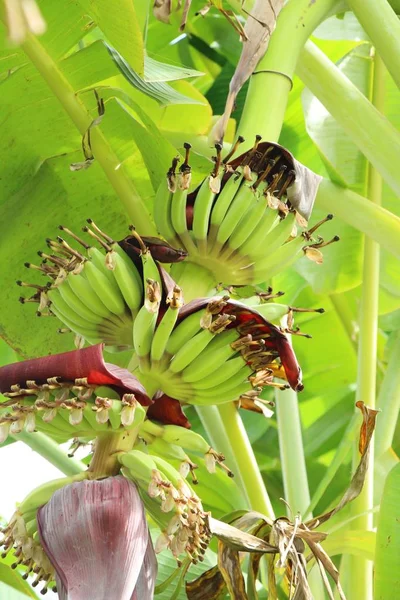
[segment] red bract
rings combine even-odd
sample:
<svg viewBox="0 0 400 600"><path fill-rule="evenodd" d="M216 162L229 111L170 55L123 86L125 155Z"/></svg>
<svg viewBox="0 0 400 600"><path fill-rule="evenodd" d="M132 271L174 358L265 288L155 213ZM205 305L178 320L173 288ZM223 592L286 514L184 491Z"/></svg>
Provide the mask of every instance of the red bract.
<svg viewBox="0 0 400 600"><path fill-rule="evenodd" d="M13 385L25 386L27 381L33 381L38 385L46 383L49 378L57 378L62 381L73 383L76 379L86 379L89 385L110 387L117 391L121 396L126 393L134 394L138 401L145 406L151 405L151 401L141 383L128 370L104 361L102 353L103 345L99 344L82 349L64 353L42 357L12 364L0 368L0 393L9 392Z"/></svg>

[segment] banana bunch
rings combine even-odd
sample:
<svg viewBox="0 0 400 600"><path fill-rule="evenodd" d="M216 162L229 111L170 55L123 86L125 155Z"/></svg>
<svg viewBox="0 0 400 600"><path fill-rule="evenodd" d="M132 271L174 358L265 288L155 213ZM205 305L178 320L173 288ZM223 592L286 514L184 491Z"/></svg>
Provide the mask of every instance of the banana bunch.
<svg viewBox="0 0 400 600"><path fill-rule="evenodd" d="M191 146L186 143L186 157L181 167L177 171L178 159L174 159L165 183L161 184L156 196L154 206L154 217L159 233L173 245L183 247L188 253L187 262L200 265L210 272L213 281L231 285L243 285L264 282L292 263L298 255L304 254L316 262L321 262L320 248L339 238L326 242L319 236L316 240L311 236L322 223L307 232L306 227L319 183L321 178L296 161L290 153L279 145L267 142L261 143L258 135L254 147L233 161L228 162L244 139L240 138L226 158L222 160L220 145L216 145L217 154L213 171L194 192L189 192L190 181L189 151ZM178 279L179 266L171 273Z"/></svg>
<svg viewBox="0 0 400 600"><path fill-rule="evenodd" d="M6 400L0 403L0 442L4 442L9 433L14 434L20 433L24 429L28 432L39 430L61 443L76 437L92 439L102 432L134 429L140 425L146 415L143 406L151 405L151 401L142 385L128 370L104 362L102 355L102 346L98 345L57 355L53 355L7 365L0 368L0 391Z"/></svg>
<svg viewBox="0 0 400 600"><path fill-rule="evenodd" d="M161 425L146 419L140 427L138 436L144 446L146 452L152 456L158 456L169 462L180 474L185 480L189 474L206 510L212 511L213 515L218 517L233 511L245 503L237 485L232 478L234 474L223 464L224 456L213 450L202 436L191 430L174 425ZM209 472L215 477L215 485L209 486ZM217 465L222 468L216 470Z"/></svg>
<svg viewBox="0 0 400 600"><path fill-rule="evenodd" d="M70 483L84 479L87 476L83 473L75 476L54 480L44 484L33 491L19 505L8 523L0 532L3 536L0 540L0 547L3 547L2 558L5 558L12 550L17 560L10 566L14 569L20 566L26 567L26 571L22 577L26 579L33 574L37 575L32 584L34 588L40 583L44 584L40 594L44 594L50 589L56 592L55 583L55 572L40 542L36 517L38 509L49 501L54 492Z"/></svg>
<svg viewBox="0 0 400 600"><path fill-rule="evenodd" d="M141 492L142 499L150 515L163 531L155 543L155 551L160 552L168 547L176 559L184 553L194 563L202 559L211 537L211 533L208 526L207 515L203 508L202 503L190 485L171 464L156 454L152 456L141 450L135 449L119 456L123 475L137 484Z"/></svg>
<svg viewBox="0 0 400 600"><path fill-rule="evenodd" d="M228 296L195 300L178 308L180 302L171 303L168 309L150 323L147 315L144 324L137 318L135 322L135 350L138 356L138 366L135 374L146 390L162 390L164 401L201 405L217 404L244 399L250 403L257 399L263 385L284 388L289 386L299 391L303 388L300 368L285 333L296 333L288 328L284 331L272 324L254 307L230 300ZM158 397L153 395L154 403L150 411L157 409ZM158 420L155 412L149 412L149 417ZM274 381L275 377L287 381L282 383ZM163 419L165 423L178 421Z"/></svg>
<svg viewBox="0 0 400 600"><path fill-rule="evenodd" d="M131 227L131 235L120 242L116 242L98 228L94 222L88 219L89 226L82 228L101 249L89 244L65 227L60 226L61 230L68 235L79 245L78 250L58 235L56 240L46 239L51 253L38 252L43 261L39 266L26 262L25 267L39 272L50 280L45 285L29 284L17 280L18 286L34 288L36 292L31 298L21 297L20 301L24 304L30 302L38 303L38 316L42 315L47 307L48 313L57 316L67 328L78 336L77 342L80 347L85 341L91 344L104 343L111 349L120 350L133 347L133 322L139 314L144 301L147 282L149 278L157 282L161 289L162 269L158 267L158 262L170 262L182 260L186 254L182 251L173 249L167 244L156 238L141 238Z"/></svg>

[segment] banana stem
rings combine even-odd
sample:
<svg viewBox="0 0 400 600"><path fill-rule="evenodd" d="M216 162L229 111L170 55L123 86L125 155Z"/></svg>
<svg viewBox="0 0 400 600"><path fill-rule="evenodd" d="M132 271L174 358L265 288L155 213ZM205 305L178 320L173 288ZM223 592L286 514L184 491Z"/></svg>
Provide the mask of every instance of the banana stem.
<svg viewBox="0 0 400 600"><path fill-rule="evenodd" d="M304 451L302 436L300 415L297 395L295 391L291 390L276 390L276 411L278 424L279 442L285 497L291 510L290 518L298 512L302 515L303 520L311 516L304 513L310 505L310 497Z"/></svg>
<svg viewBox="0 0 400 600"><path fill-rule="evenodd" d="M143 235L156 235L155 227L151 220L147 207L139 195L132 182L125 172L113 150L99 127L91 128L91 142L94 155L124 206L129 218ZM22 49L37 69L68 115L82 136L86 132L92 120L90 115L79 96L75 94L74 90L55 61L51 57L40 43L33 35L29 35L22 45Z"/></svg>
<svg viewBox="0 0 400 600"><path fill-rule="evenodd" d="M359 323L360 331L358 357L358 370L356 400L361 400L371 408L375 408L376 382L377 336L378 326L379 268L380 249L376 242L366 236L364 248L363 282ZM349 566L351 575L348 581L349 586L348 593L349 598L363 598L363 600L372 600L373 582L372 563L360 556L351 556ZM351 512L352 516L361 515L352 522L352 529L365 530L373 530L373 515L370 511L373 506L373 467L367 473L362 492L351 505ZM376 54L374 64L374 70L372 96L373 105L379 110L383 110L384 104L385 76L385 68L380 57ZM369 164L368 183L368 196L371 202L381 204L382 180L375 167ZM354 446L353 457L353 469L359 463L358 441ZM370 465L374 465L373 450L370 457Z"/></svg>
<svg viewBox="0 0 400 600"><path fill-rule="evenodd" d="M320 208L332 213L337 217L365 234L395 256L400 258L400 218L382 207L369 201L364 197L348 189L339 186L324 178L319 187L316 199L316 205Z"/></svg>
<svg viewBox="0 0 400 600"><path fill-rule="evenodd" d="M367 158L375 169L379 172L388 184L396 193L400 195L400 173L398 168L397 157L400 152L400 134L390 122L336 66L316 45L309 41L305 45L299 59L296 71L304 83L321 102Z"/></svg>
<svg viewBox="0 0 400 600"><path fill-rule="evenodd" d="M362 26L370 38L398 87L400 87L400 22L395 12L387 0L348 0L349 6L353 11Z"/></svg>
<svg viewBox="0 0 400 600"><path fill-rule="evenodd" d="M95 442L94 453L88 471L91 477L96 478L100 476L113 476L118 474L120 470L120 464L118 460L118 454L121 452L128 452L133 448L138 432L137 428L133 429L120 432L98 434Z"/></svg>
<svg viewBox="0 0 400 600"><path fill-rule="evenodd" d="M87 466L82 462L70 457L62 450L58 444L49 437L40 432L30 433L23 432L11 436L17 441L21 441L43 457L67 476L72 476L87 470Z"/></svg>
<svg viewBox="0 0 400 600"><path fill-rule="evenodd" d="M382 382L379 392L377 407L382 411L378 418L375 433L375 455L378 460L385 452L391 448L400 409L400 372L399 368L400 360L400 331L396 335L385 376Z"/></svg>
<svg viewBox="0 0 400 600"><path fill-rule="evenodd" d="M292 78L301 49L318 24L328 16L341 8L344 4L335 0L319 0L315 3L308 0L297 0L287 3L278 16L276 28L271 37L266 54L259 62L250 80L248 92L238 131L246 140L242 151L252 146L256 133L271 141L278 141L286 108L288 96L292 86Z"/></svg>
<svg viewBox="0 0 400 600"><path fill-rule="evenodd" d="M232 402L218 406L218 411L224 425L231 449L234 453L238 467L238 471L240 478L243 483L243 490L252 509L258 511L274 520L274 511L255 457L252 447L241 419L235 404Z"/></svg>

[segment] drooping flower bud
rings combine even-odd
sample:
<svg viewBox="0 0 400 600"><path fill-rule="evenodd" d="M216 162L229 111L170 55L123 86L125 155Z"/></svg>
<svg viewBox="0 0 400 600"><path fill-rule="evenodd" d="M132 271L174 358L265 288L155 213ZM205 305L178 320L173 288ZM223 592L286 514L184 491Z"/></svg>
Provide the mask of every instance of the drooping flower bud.
<svg viewBox="0 0 400 600"><path fill-rule="evenodd" d="M61 600L108 600L112 598L120 600L152 600L157 570L157 564L147 524L143 505L135 484L120 476L93 481L84 481L68 485L56 492L47 504L38 511L38 529L42 546L56 572L57 589Z"/></svg>

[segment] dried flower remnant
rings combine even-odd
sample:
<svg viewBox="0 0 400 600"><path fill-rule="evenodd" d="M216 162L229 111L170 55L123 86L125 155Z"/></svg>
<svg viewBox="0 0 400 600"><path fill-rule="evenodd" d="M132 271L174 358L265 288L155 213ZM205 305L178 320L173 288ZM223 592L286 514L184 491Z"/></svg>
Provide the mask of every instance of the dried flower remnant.
<svg viewBox="0 0 400 600"><path fill-rule="evenodd" d="M173 246L182 246L188 253L187 262L201 266L210 273L211 280L227 285L246 285L265 281L293 262L303 252L311 259L320 261L322 248L338 238L325 242L320 236L314 237L317 225L307 231L307 224L321 178L302 165L284 148L275 143L263 142L258 135L253 148L235 159L231 160L243 141L240 137L226 158L222 158L222 146L217 144L213 170L200 186L190 193L183 183L183 176L188 177L190 148L187 144L184 164L177 170L179 160L175 158L167 175L167 182L161 185L156 196L154 218L159 231Z"/></svg>
<svg viewBox="0 0 400 600"><path fill-rule="evenodd" d="M133 427L144 418L144 411L140 406L149 406L152 402L145 390L136 377L127 370L103 361L101 344L83 349L12 364L0 368L0 391L7 400L0 403L0 438L3 442L10 433L18 433L24 429L29 432L38 430L50 435L60 443L75 437L84 436L95 437L99 432Z"/></svg>

